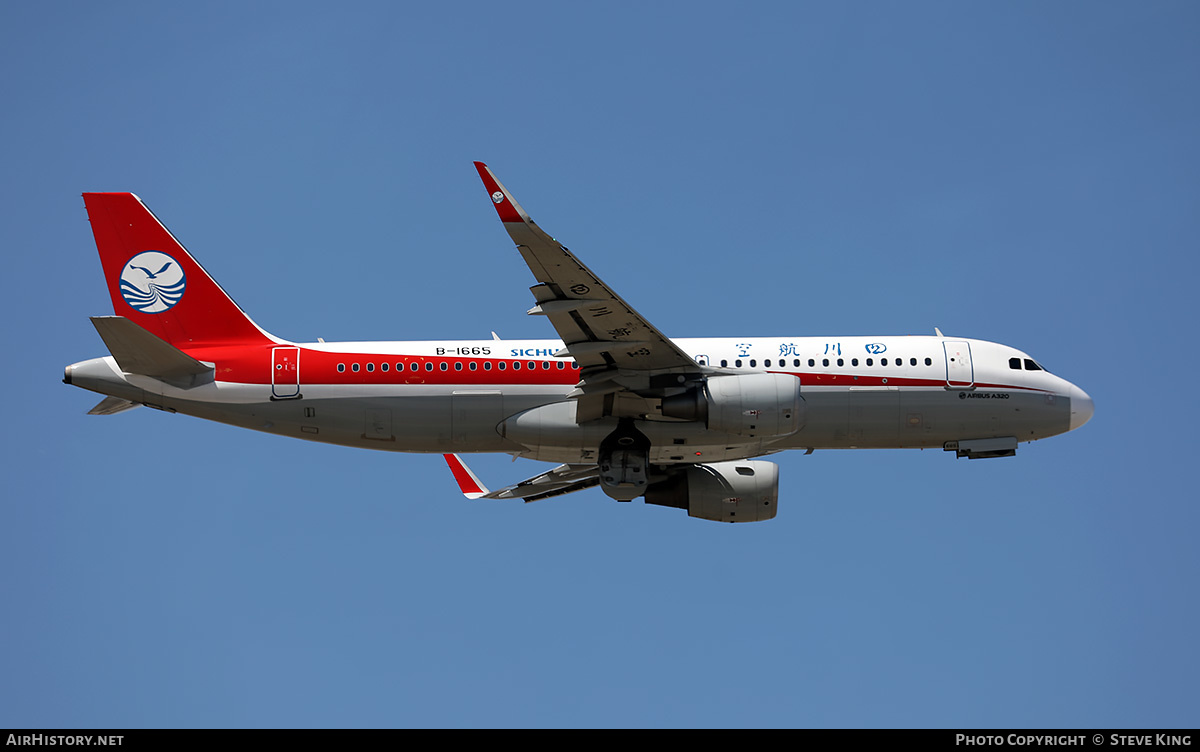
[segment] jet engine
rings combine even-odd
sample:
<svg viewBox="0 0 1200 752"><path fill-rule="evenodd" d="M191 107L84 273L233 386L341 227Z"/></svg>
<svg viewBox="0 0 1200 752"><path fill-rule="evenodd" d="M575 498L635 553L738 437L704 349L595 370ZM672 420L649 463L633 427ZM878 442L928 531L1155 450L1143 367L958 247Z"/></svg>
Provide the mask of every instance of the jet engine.
<svg viewBox="0 0 1200 752"><path fill-rule="evenodd" d="M752 374L709 377L703 386L662 400L662 414L667 417L703 422L710 429L753 438L787 436L799 430L804 424L804 401L800 392L800 379L789 374L756 373Z"/></svg>
<svg viewBox="0 0 1200 752"><path fill-rule="evenodd" d="M666 480L650 485L645 494L645 503L687 509L689 516L715 521L730 522L766 521L775 517L778 494L778 467L775 463L759 460L742 460L692 465L685 466L674 472Z"/></svg>

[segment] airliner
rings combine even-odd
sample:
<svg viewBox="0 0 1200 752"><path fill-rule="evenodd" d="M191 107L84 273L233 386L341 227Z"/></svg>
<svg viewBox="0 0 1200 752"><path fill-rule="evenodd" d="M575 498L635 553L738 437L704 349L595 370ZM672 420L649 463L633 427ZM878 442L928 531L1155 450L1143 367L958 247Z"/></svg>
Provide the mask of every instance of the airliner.
<svg viewBox="0 0 1200 752"><path fill-rule="evenodd" d="M476 168L506 231L536 280L530 314L548 319L557 339L370 342L291 342L273 336L255 324L133 193L83 193L115 313L90 319L111 354L66 366L63 382L105 395L89 414L110 415L142 405L284 436L377 450L443 454L460 492L470 498L540 500L597 486L610 498L684 509L692 517L725 523L774 519L779 495L779 466L760 458L789 449L940 448L967 459L1013 457L1019 445L1074 430L1093 417L1093 401L1083 390L1049 371L1029 355L1006 345L940 333L926 336L814 336L671 339L660 332L564 246L540 228L484 163ZM489 490L461 459L468 453L503 453L557 464L551 470L497 490Z"/></svg>

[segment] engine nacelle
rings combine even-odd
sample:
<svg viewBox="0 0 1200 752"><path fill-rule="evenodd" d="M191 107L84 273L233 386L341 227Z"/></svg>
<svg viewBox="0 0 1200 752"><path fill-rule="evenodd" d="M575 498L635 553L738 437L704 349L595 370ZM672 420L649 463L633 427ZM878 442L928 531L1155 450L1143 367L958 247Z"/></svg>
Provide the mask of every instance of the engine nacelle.
<svg viewBox="0 0 1200 752"><path fill-rule="evenodd" d="M804 401L800 392L800 379L789 374L755 373L751 374L709 377L702 388L662 400L662 414L667 417L704 422L709 429L750 437L778 437L790 435L798 431L804 424Z"/></svg>
<svg viewBox="0 0 1200 752"><path fill-rule="evenodd" d="M728 522L748 522L769 520L775 517L777 507L779 470L775 463L758 460L742 460L684 466L665 480L650 486L645 494L645 503L687 509L689 516L715 521Z"/></svg>

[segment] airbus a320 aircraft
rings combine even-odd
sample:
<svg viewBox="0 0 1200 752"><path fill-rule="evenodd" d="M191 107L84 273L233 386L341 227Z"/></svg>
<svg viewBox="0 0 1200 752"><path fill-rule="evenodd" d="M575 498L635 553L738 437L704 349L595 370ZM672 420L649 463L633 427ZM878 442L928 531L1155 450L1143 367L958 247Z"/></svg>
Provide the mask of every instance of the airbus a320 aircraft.
<svg viewBox="0 0 1200 752"><path fill-rule="evenodd" d="M253 323L133 193L83 193L116 315L91 318L111 354L66 367L64 382L106 395L90 414L111 414L142 405L285 436L380 450L443 453L463 493L470 498L539 500L596 486L613 499L684 508L693 517L726 522L760 521L775 517L779 483L777 464L753 458L789 449L944 448L966 458L1011 457L1022 443L1077 429L1092 417L1093 401L1083 390L1047 371L1026 353L993 342L942 336L797 337L670 340L590 271L572 252L541 230L482 162L475 164L500 219L535 278L533 315L546 317L559 339L318 343L293 343L274 337ZM499 452L560 464L541 475L489 492L457 455L478 452Z"/></svg>

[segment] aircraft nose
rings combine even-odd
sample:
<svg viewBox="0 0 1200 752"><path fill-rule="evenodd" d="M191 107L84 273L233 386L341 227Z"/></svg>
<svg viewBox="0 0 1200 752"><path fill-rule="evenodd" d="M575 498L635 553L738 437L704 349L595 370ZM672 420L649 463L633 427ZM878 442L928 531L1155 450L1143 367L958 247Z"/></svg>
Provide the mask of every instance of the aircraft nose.
<svg viewBox="0 0 1200 752"><path fill-rule="evenodd" d="M1084 425L1092 418L1094 411L1094 404L1092 398L1079 387L1072 385L1069 391L1070 409L1070 417L1069 430L1073 430Z"/></svg>

